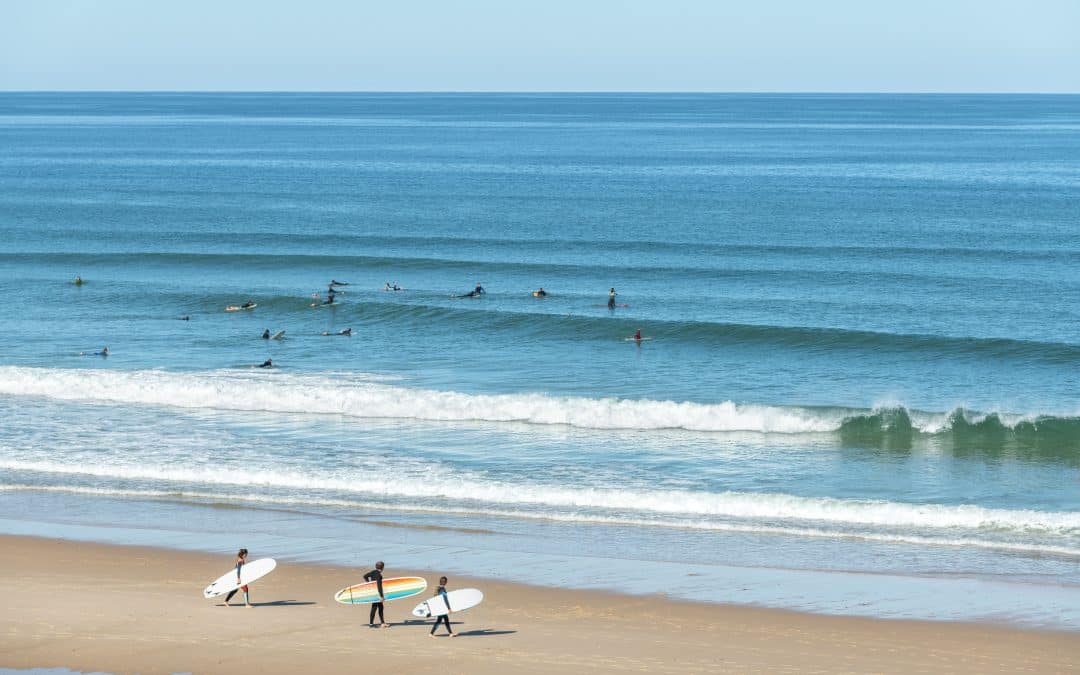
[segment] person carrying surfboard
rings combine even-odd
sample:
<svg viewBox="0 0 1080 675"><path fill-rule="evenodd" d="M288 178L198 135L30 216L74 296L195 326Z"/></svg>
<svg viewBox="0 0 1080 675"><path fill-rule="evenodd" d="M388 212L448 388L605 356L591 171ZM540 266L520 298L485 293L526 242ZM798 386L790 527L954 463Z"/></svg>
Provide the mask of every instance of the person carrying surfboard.
<svg viewBox="0 0 1080 675"><path fill-rule="evenodd" d="M435 632L440 624L445 623L447 631L450 637L455 637L458 635L452 631L449 619L450 612L450 604L446 589L446 585L448 581L447 577L442 576L439 581L439 585L436 590L436 597L441 596L448 610L447 614L439 615L429 634L430 637L435 638Z"/></svg>
<svg viewBox="0 0 1080 675"><path fill-rule="evenodd" d="M379 616L381 628L387 628L391 625L385 622L384 611L384 607L385 597L383 587L383 579L384 561L379 561L375 563L375 569L365 574L363 578L367 582L376 581L377 589L380 601L372 604L370 612L369 623L370 628L375 626L374 621L377 611Z"/></svg>
<svg viewBox="0 0 1080 675"><path fill-rule="evenodd" d="M242 591L244 596L245 606L249 608L254 607L250 604L249 597L249 589L247 585L242 585L234 589L227 594L224 601L224 606L229 607L229 601L238 591ZM241 571L243 566L246 562L248 551L246 548L241 548L237 555L236 568L237 584L241 584Z"/></svg>

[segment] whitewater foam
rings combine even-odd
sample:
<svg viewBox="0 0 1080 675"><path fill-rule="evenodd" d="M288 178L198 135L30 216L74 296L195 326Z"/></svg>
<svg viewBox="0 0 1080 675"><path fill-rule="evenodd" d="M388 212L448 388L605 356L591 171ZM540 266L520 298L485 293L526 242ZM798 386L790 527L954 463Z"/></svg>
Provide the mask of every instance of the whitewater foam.
<svg viewBox="0 0 1080 675"><path fill-rule="evenodd" d="M529 507L548 513L583 509L601 513L665 515L689 518L715 518L790 523L827 523L835 525L925 529L996 530L1072 535L1080 531L1080 513L998 509L973 505L917 504L887 501L809 497L777 493L721 492L635 488L578 487L569 488L533 483L486 480L480 476L434 469L389 478L384 470L339 470L332 472L303 472L217 466L203 469L177 465L124 464L73 466L59 462L2 459L0 469L67 475L82 475L110 479L158 481L177 484L234 486L239 494L256 487L366 495L373 498L447 501L456 504Z"/></svg>

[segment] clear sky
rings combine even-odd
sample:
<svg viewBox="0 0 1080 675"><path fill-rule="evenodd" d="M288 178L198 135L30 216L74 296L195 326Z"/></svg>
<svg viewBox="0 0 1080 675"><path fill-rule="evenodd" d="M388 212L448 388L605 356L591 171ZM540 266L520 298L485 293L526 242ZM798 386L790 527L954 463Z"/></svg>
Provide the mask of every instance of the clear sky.
<svg viewBox="0 0 1080 675"><path fill-rule="evenodd" d="M41 90L658 91L789 91L1080 92L1080 0L713 0L389 0L349 2L345 0L161 0L0 0L0 90Z"/></svg>

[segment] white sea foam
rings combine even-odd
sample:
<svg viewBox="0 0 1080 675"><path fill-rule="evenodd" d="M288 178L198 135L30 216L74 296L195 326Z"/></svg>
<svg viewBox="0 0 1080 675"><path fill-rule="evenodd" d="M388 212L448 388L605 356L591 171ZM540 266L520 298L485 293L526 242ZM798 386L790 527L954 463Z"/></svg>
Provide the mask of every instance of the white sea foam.
<svg viewBox="0 0 1080 675"><path fill-rule="evenodd" d="M749 520L767 523L808 523L924 530L1001 530L1069 535L1080 533L1080 512L1063 512L990 508L973 505L919 504L878 500L857 500L769 493L574 487L568 488L534 483L514 483L446 472L417 472L411 475L389 475L385 472L350 469L331 472L255 469L247 465L234 471L222 466L199 468L183 465L135 463L76 466L54 461L26 461L0 458L0 469L130 480L144 480L193 485L234 486L236 494L243 495L260 488L298 490L362 495L370 498L432 500L470 506L526 507L544 513L565 512L639 514L697 519L703 518Z"/></svg>
<svg viewBox="0 0 1080 675"><path fill-rule="evenodd" d="M253 507L293 506L388 510L407 513L453 514L629 527L654 527L708 531L753 535L786 536L867 541L889 544L982 549L1034 554L1080 557L1080 548L1049 544L998 540L974 537L926 536L914 534L874 532L711 521L702 519L636 518L626 516L589 514L578 512L555 513L493 508L467 508L367 501L360 499L333 499L265 494L225 495L221 493L184 490L138 490L70 486L0 485L0 491L29 491L76 494L103 497L161 500L193 500L223 503L247 504Z"/></svg>
<svg viewBox="0 0 1080 675"><path fill-rule="evenodd" d="M482 395L395 386L354 377L305 376L280 373L247 374L224 371L181 373L155 370L115 371L11 367L0 367L0 395L46 397L50 399L206 409L311 414L333 414L357 418L397 418L433 421L519 422L607 430L645 430L678 429L707 432L815 433L838 430L847 412L836 410L736 404L729 401L711 404L657 400L604 399L527 394Z"/></svg>

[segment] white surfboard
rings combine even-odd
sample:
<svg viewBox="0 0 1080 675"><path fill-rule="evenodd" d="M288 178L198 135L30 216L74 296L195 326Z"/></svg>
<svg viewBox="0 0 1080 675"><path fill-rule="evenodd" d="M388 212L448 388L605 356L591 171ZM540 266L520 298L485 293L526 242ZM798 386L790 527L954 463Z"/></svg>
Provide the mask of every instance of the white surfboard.
<svg viewBox="0 0 1080 675"><path fill-rule="evenodd" d="M276 340L280 340L284 337L285 333L285 330L281 330L271 336L271 339Z"/></svg>
<svg viewBox="0 0 1080 675"><path fill-rule="evenodd" d="M435 617L445 615L452 611L457 612L463 611L479 605L483 599L483 593L477 589L467 588L447 592L446 601L441 594L419 604L412 612L414 616L423 618ZM450 607L446 608L448 599Z"/></svg>
<svg viewBox="0 0 1080 675"><path fill-rule="evenodd" d="M244 564L241 568L240 583L237 583L237 576L235 568L223 575L204 589L204 598L218 597L242 586L253 582L268 574L276 568L276 561L271 558L263 558Z"/></svg>

